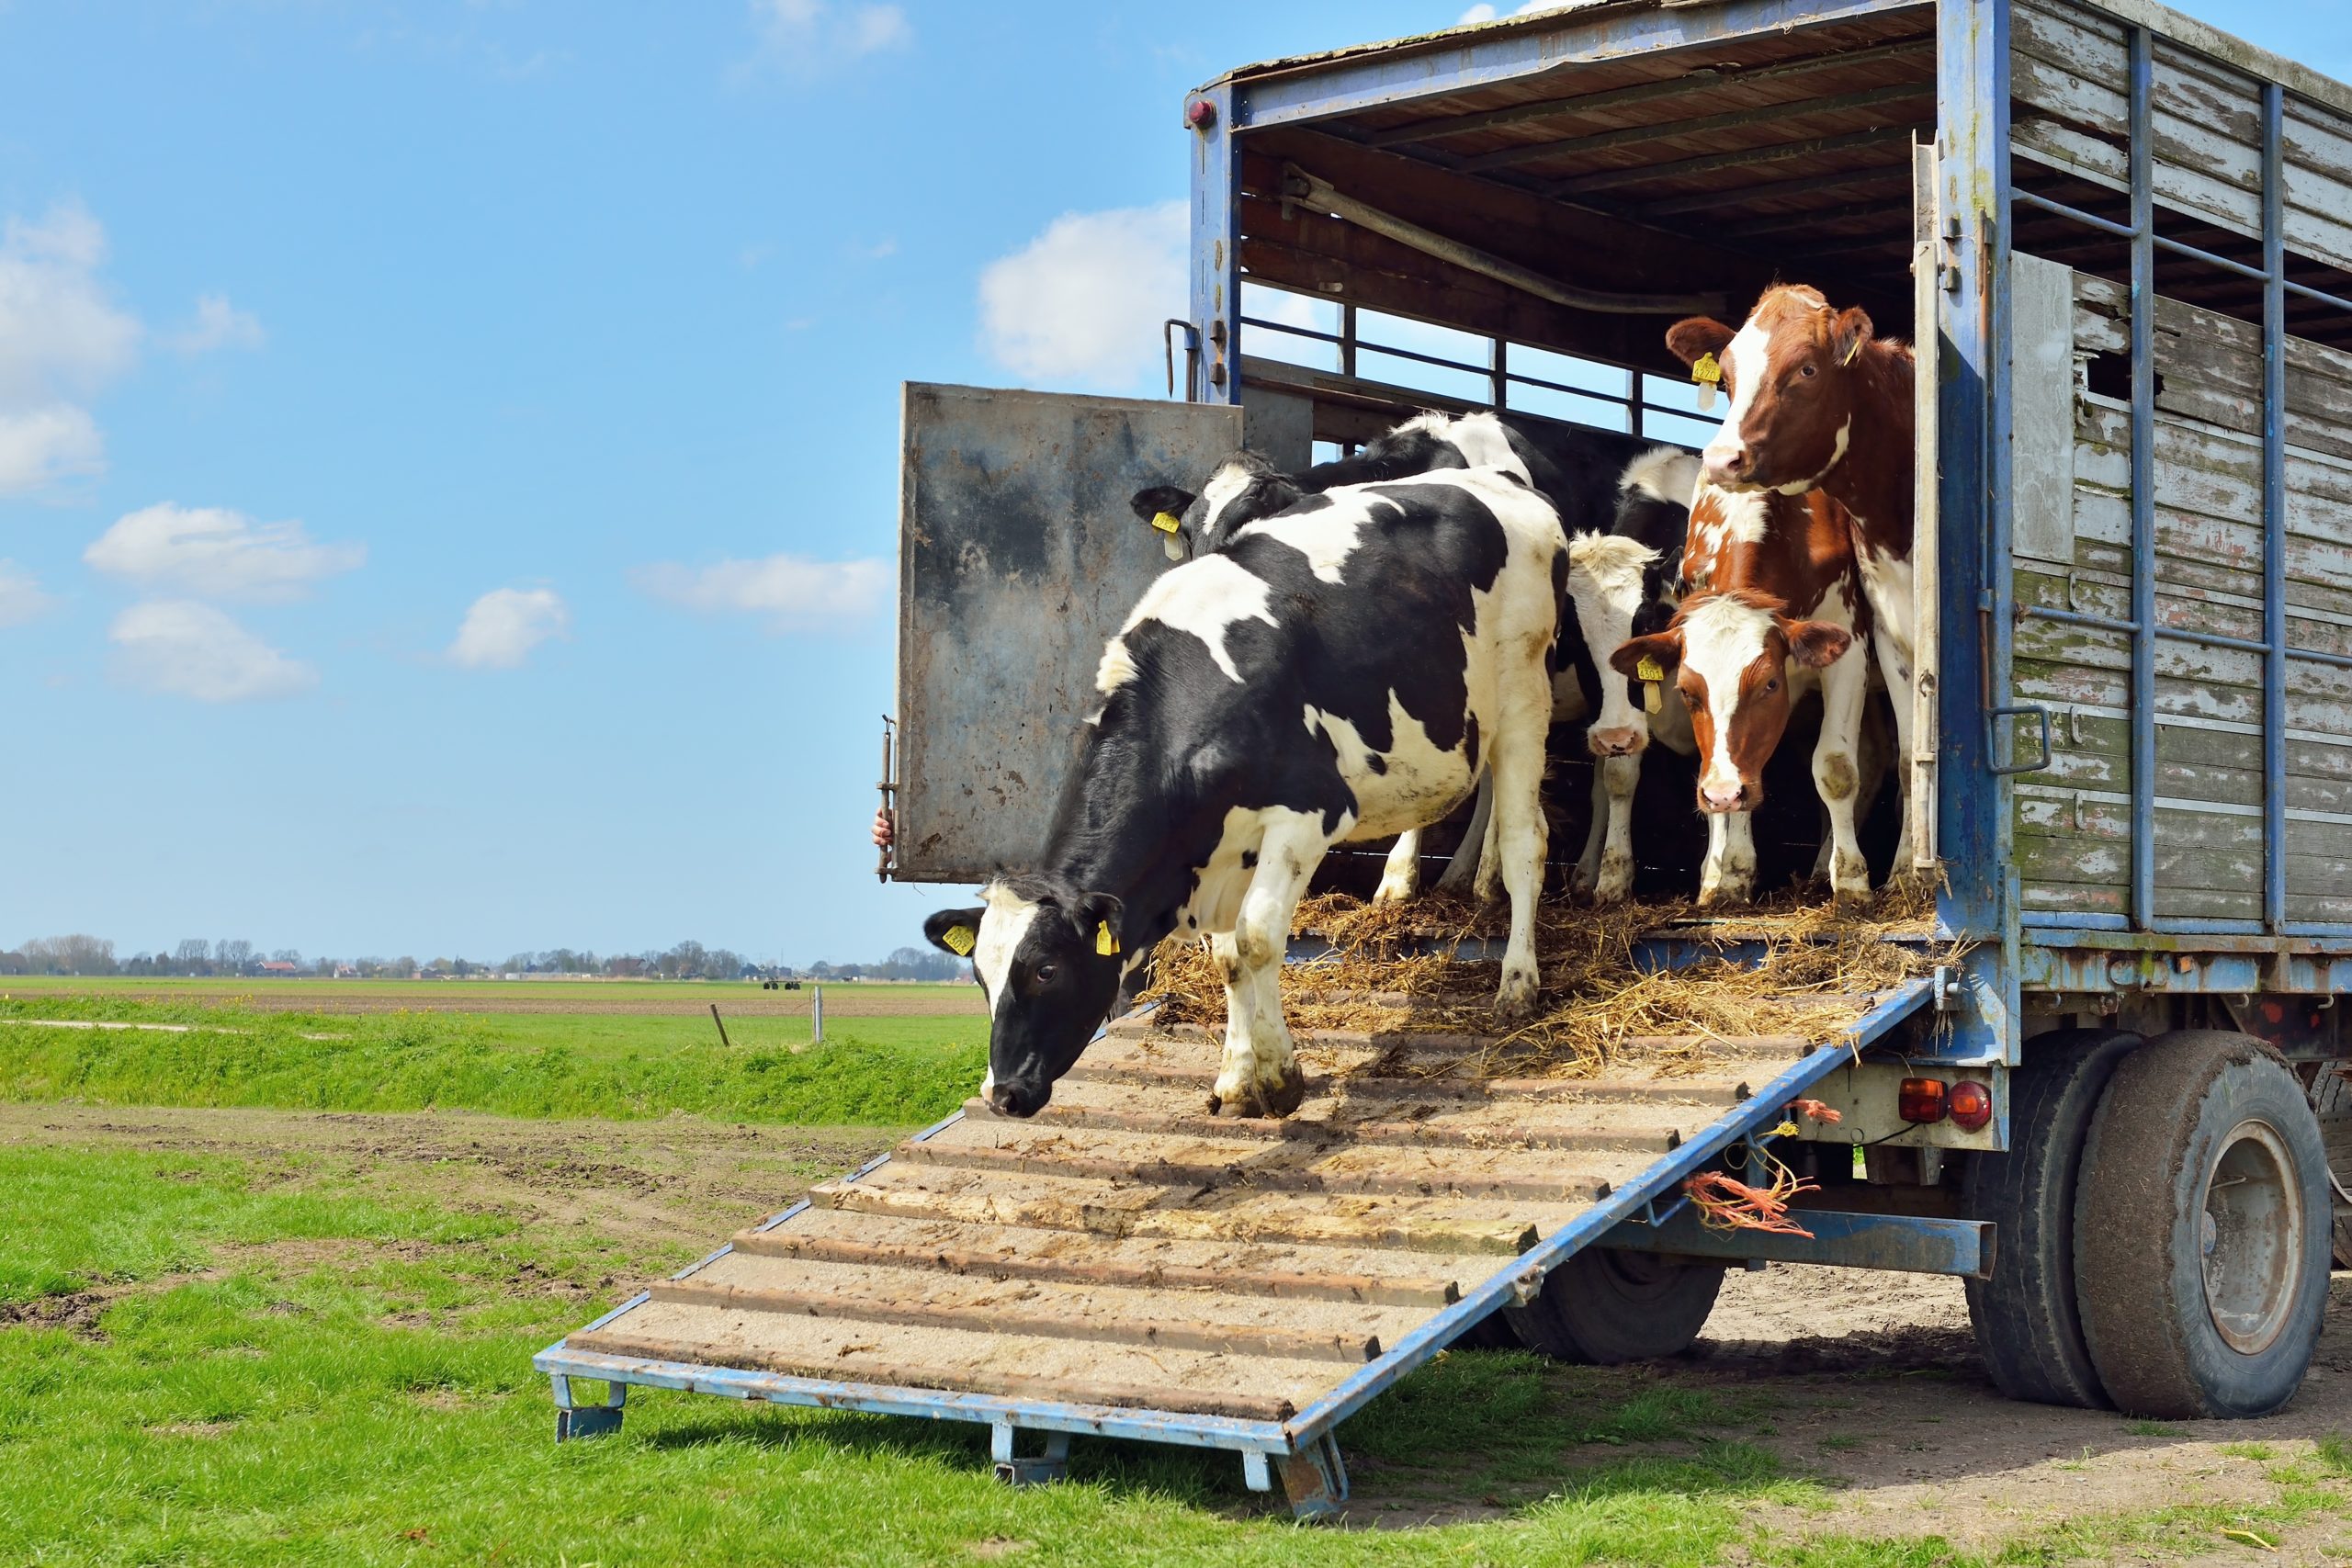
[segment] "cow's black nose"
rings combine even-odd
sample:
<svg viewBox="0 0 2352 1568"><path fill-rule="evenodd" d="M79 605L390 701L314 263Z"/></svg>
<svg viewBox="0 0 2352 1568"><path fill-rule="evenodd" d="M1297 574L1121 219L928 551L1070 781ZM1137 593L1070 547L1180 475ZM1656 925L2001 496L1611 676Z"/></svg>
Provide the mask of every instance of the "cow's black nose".
<svg viewBox="0 0 2352 1568"><path fill-rule="evenodd" d="M993 1110L1000 1114L1023 1119L1034 1114L1043 1104L1042 1098L1023 1091L1020 1087L1006 1083L997 1083L989 1090L989 1102Z"/></svg>

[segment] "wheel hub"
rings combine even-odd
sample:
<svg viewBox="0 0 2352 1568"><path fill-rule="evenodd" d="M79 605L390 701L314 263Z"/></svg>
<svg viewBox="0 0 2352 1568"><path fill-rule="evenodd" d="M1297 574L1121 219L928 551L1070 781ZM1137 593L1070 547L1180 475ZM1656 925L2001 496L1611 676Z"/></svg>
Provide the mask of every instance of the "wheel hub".
<svg viewBox="0 0 2352 1568"><path fill-rule="evenodd" d="M2208 1175L2200 1224L2203 1280L2208 1311L2222 1339L2240 1354L2256 1355L2269 1348L2285 1327L2293 1302L2305 1220L2299 1190L2290 1177L2293 1162L2278 1133L2265 1122L2248 1120L2233 1129L2221 1142L2221 1152Z"/></svg>

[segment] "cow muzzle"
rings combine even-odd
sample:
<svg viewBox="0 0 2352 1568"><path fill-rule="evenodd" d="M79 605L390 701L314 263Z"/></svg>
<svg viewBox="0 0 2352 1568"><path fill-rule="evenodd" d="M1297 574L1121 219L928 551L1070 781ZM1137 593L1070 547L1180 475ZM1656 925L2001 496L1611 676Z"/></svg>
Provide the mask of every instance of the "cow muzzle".
<svg viewBox="0 0 2352 1568"><path fill-rule="evenodd" d="M1637 727L1606 728L1595 728L1588 733L1589 749L1595 758L1629 757L1638 755L1645 750L1648 738L1646 729Z"/></svg>
<svg viewBox="0 0 2352 1568"><path fill-rule="evenodd" d="M1699 789L1699 805L1703 813L1726 814L1752 811L1761 802L1761 788L1750 785L1744 781L1736 781L1728 784L1702 781Z"/></svg>
<svg viewBox="0 0 2352 1568"><path fill-rule="evenodd" d="M1703 454L1702 476L1706 483L1722 488L1735 490L1749 487L1755 482L1756 458L1754 451L1743 443L1732 445L1711 445Z"/></svg>
<svg viewBox="0 0 2352 1568"><path fill-rule="evenodd" d="M1035 1088L1001 1081L991 1085L988 1092L988 1101L992 1111L999 1114L1015 1118L1029 1118L1043 1109L1050 1099L1050 1087Z"/></svg>

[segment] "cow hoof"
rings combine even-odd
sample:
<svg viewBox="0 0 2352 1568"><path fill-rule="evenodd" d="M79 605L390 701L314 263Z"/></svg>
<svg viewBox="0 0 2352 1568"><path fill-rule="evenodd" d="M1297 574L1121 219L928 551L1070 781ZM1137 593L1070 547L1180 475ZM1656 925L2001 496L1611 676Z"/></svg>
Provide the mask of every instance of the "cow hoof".
<svg viewBox="0 0 2352 1568"><path fill-rule="evenodd" d="M1208 1109L1213 1117L1240 1119L1280 1119L1295 1112L1305 1099L1306 1081L1304 1073L1295 1066L1287 1076L1273 1085L1252 1085L1233 1095L1214 1093L1209 1097Z"/></svg>
<svg viewBox="0 0 2352 1568"><path fill-rule="evenodd" d="M1844 914L1864 911L1872 904L1872 895L1868 884L1865 882L1858 886L1850 885L1838 886L1834 891L1834 903L1837 909Z"/></svg>
<svg viewBox="0 0 2352 1568"><path fill-rule="evenodd" d="M1751 901L1749 891L1745 888L1724 885L1715 888L1702 890L1696 902L1701 909L1730 910L1747 908Z"/></svg>
<svg viewBox="0 0 2352 1568"><path fill-rule="evenodd" d="M1410 901L1416 895L1416 889L1399 881L1384 880L1374 892L1371 903L1375 906L1396 905Z"/></svg>
<svg viewBox="0 0 2352 1568"><path fill-rule="evenodd" d="M1498 1017L1506 1021L1522 1021L1533 1016L1538 1008L1539 984L1536 973L1532 969L1515 972L1507 969L1496 1000L1495 1010Z"/></svg>

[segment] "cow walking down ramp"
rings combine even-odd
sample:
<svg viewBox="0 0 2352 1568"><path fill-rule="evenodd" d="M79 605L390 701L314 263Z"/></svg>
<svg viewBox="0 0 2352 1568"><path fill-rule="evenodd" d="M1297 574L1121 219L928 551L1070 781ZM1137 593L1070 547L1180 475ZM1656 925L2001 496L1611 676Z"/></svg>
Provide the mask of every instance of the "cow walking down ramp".
<svg viewBox="0 0 2352 1568"><path fill-rule="evenodd" d="M1791 1107L1928 1001L1923 979L1877 997L1842 1039L1816 1050L1795 1039L1706 1040L1702 1072L1686 1070L1702 1041L1668 1041L1598 1077L1483 1081L1475 1067L1491 1038L1303 1032L1317 1073L1297 1114L1283 1120L1216 1118L1203 1111L1217 1047L1203 1032L1123 1019L1091 1047L1037 1117L1014 1122L976 1099L960 1111L538 1354L534 1365L554 1381L560 1437L614 1430L629 1384L990 1425L999 1475L1029 1482L1060 1475L1073 1433L1238 1450L1251 1488L1281 1487L1303 1517L1335 1513L1347 1498L1336 1430L1350 1415L1498 1310L1556 1324L1629 1270L1561 1267L1598 1242L1646 1254L1804 1258L1799 1238L1747 1234L1726 1245L1694 1223L1681 1183L1770 1143ZM1666 1353L1654 1304L1630 1297L1616 1303L1650 1354ZM575 1406L573 1379L611 1384L605 1406ZM1704 1321L1704 1299L1678 1325L1684 1344ZM1828 1214L1810 1222L1871 1225L1872 1216Z"/></svg>

